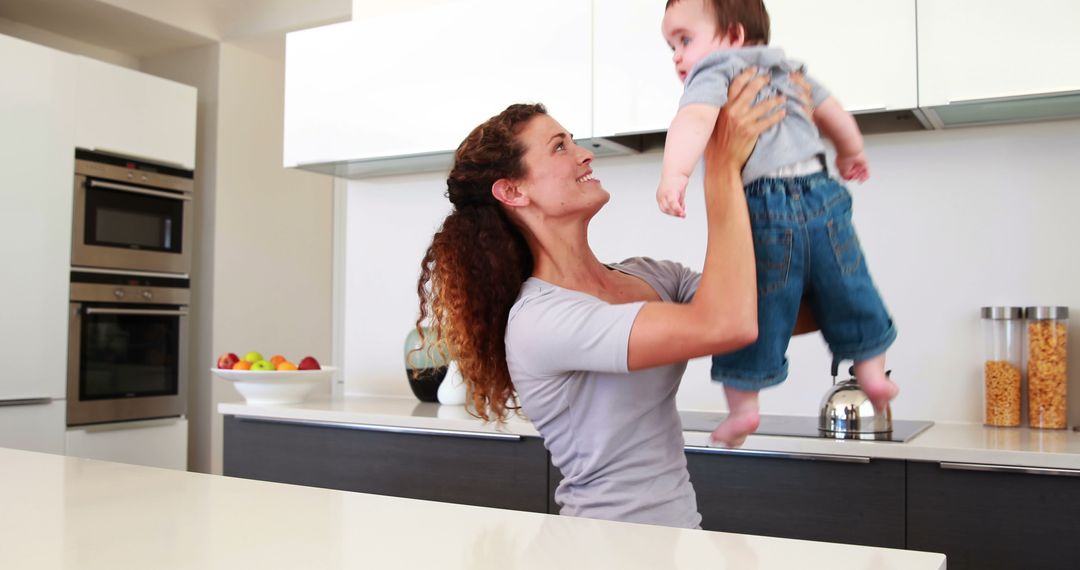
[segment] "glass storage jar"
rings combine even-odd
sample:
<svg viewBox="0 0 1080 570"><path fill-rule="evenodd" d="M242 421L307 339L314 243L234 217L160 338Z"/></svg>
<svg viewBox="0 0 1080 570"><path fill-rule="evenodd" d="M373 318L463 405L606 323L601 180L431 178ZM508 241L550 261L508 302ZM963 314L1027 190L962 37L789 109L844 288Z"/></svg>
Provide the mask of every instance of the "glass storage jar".
<svg viewBox="0 0 1080 570"><path fill-rule="evenodd" d="M1028 396L1028 425L1033 428L1058 429L1067 429L1067 353L1068 307L1028 307L1025 312L1027 320Z"/></svg>
<svg viewBox="0 0 1080 570"><path fill-rule="evenodd" d="M983 307L981 311L985 346L985 356L983 382L984 406L984 424L989 426L1016 427L1021 424L1022 402L1023 309L1019 307Z"/></svg>

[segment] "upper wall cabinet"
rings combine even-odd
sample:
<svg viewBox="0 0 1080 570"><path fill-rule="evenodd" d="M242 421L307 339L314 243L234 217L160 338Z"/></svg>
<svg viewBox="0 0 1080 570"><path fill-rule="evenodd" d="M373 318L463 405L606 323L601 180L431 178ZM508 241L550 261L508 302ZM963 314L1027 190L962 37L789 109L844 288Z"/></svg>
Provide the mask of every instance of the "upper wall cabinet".
<svg viewBox="0 0 1080 570"><path fill-rule="evenodd" d="M661 32L661 24L664 13L664 3L653 0L594 0L593 49L594 133L598 136L614 136L623 134L666 131L674 115L682 92L682 84L676 75L672 61L672 52Z"/></svg>
<svg viewBox="0 0 1080 570"><path fill-rule="evenodd" d="M579 0L550 0L541 3L516 0L463 0L425 8L403 7L390 14L288 34L286 52L285 133L284 165L289 166L351 162L355 165L386 157L422 157L454 150L472 128L515 102L541 102L572 135L585 138L591 135L590 48L590 3Z"/></svg>
<svg viewBox="0 0 1080 570"><path fill-rule="evenodd" d="M788 57L805 63L809 74L823 83L848 111L853 113L913 109L918 105L916 6L914 0L765 0L771 19L771 44L784 49Z"/></svg>
<svg viewBox="0 0 1080 570"><path fill-rule="evenodd" d="M1073 116L1080 114L1080 66L1075 59L1080 50L1080 3L1075 0L1034 0L1024 3L1008 0L918 0L919 78L920 107L934 107L945 125L1011 120Z"/></svg>
<svg viewBox="0 0 1080 570"><path fill-rule="evenodd" d="M76 120L75 143L78 147L120 154L153 161L169 163L191 170L195 165L195 149L197 90L193 87L84 57L77 57L76 62Z"/></svg>
<svg viewBox="0 0 1080 570"><path fill-rule="evenodd" d="M1037 94L1061 93L1080 91L1080 64L1075 60L1080 53L1080 3L1075 0L1036 0L1023 4L1008 0L919 0L920 100L924 106L946 105L951 103Z"/></svg>
<svg viewBox="0 0 1080 570"><path fill-rule="evenodd" d="M853 112L911 109L917 106L916 30L915 0L766 0L771 17L772 45L783 48L789 57L806 63L810 74L825 84L847 109ZM670 50L660 32L664 11L662 2L651 0L594 0L594 136L605 136L666 130L676 110L682 87L675 75Z"/></svg>

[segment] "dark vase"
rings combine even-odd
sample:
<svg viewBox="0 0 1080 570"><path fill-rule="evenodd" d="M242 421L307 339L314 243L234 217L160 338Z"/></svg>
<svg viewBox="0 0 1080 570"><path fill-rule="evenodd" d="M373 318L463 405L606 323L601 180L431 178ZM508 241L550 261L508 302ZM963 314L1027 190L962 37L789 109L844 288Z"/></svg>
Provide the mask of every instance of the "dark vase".
<svg viewBox="0 0 1080 570"><path fill-rule="evenodd" d="M414 327L406 337L404 349L405 367L410 388L415 396L422 402L438 402L437 395L439 387L447 374L448 366L448 360L442 347L437 344L434 331L428 328L423 329L425 337L423 343L417 331Z"/></svg>

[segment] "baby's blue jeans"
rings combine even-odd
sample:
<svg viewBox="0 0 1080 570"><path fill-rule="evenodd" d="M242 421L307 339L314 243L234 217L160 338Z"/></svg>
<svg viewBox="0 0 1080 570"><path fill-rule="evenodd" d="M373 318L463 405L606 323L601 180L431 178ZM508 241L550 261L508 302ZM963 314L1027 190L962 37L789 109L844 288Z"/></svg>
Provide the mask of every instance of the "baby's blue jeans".
<svg viewBox="0 0 1080 570"><path fill-rule="evenodd" d="M801 302L805 296L835 360L862 360L884 353L896 338L896 329L872 280L851 219L852 198L844 186L823 172L798 177L757 179L745 187L751 221L757 268L758 298L758 338L754 344L731 353L713 356L711 374L713 380L736 389L751 391L781 383L788 375L787 350Z"/></svg>

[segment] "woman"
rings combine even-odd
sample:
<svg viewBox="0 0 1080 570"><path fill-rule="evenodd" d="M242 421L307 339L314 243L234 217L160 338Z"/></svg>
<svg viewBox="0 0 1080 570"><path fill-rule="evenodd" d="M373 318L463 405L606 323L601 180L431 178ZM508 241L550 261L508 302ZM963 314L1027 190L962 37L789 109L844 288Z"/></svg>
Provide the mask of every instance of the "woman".
<svg viewBox="0 0 1080 570"><path fill-rule="evenodd" d="M457 149L447 185L453 208L424 257L418 287L421 304L419 324L429 319L468 379L476 412L486 420L502 420L517 400L536 427L564 477L555 495L562 514L693 528L701 523L689 479L675 397L687 359L735 350L755 341L757 324L754 254L740 172L760 133L783 118L781 97L752 106L755 94L769 81L749 70L734 81L706 153L706 204L708 243L702 274L675 263L638 258L607 266L596 258L587 242L588 222L610 198L590 168L592 157L539 105L513 105L475 129Z"/></svg>

